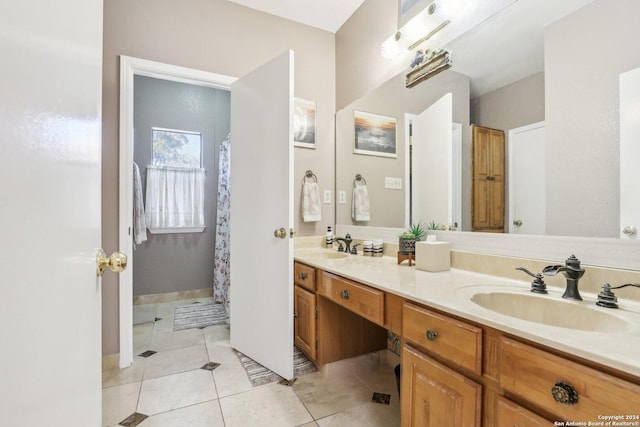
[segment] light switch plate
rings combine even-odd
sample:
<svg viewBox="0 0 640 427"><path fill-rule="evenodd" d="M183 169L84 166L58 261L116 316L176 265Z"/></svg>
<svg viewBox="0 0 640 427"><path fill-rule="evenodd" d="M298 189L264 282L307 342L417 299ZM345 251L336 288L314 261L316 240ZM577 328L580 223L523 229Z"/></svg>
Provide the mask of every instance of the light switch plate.
<svg viewBox="0 0 640 427"><path fill-rule="evenodd" d="M331 203L331 191L329 190L324 190L324 203L327 204Z"/></svg>
<svg viewBox="0 0 640 427"><path fill-rule="evenodd" d="M346 195L345 191L339 191L339 203L341 204L345 204L346 202Z"/></svg>
<svg viewBox="0 0 640 427"><path fill-rule="evenodd" d="M402 178L392 177L385 177L385 188L390 189L402 190Z"/></svg>

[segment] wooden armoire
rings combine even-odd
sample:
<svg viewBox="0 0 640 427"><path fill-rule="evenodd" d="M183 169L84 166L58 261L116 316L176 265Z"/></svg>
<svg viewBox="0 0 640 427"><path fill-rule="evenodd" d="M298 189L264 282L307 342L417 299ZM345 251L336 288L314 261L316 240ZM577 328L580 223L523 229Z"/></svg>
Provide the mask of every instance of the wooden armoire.
<svg viewBox="0 0 640 427"><path fill-rule="evenodd" d="M493 232L504 232L505 192L505 179L504 175L505 165L505 132L476 125L472 125L472 231Z"/></svg>

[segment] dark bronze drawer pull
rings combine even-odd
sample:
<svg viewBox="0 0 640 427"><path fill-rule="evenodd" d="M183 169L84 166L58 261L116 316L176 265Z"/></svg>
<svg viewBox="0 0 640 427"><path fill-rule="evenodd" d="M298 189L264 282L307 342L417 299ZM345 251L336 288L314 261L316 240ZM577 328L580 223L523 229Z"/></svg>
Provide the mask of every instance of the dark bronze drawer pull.
<svg viewBox="0 0 640 427"><path fill-rule="evenodd" d="M578 394L574 387L567 383L562 381L559 381L552 387L551 392L553 397L556 402L563 404L572 405L578 403Z"/></svg>
<svg viewBox="0 0 640 427"><path fill-rule="evenodd" d="M438 335L436 331L432 330L427 330L426 335L427 340L430 341L435 341Z"/></svg>
<svg viewBox="0 0 640 427"><path fill-rule="evenodd" d="M302 273L299 273L298 277L300 280L304 280L308 277L307 276L305 273L301 272Z"/></svg>
<svg viewBox="0 0 640 427"><path fill-rule="evenodd" d="M340 292L341 299L342 298L348 300L350 295L349 290L344 290Z"/></svg>

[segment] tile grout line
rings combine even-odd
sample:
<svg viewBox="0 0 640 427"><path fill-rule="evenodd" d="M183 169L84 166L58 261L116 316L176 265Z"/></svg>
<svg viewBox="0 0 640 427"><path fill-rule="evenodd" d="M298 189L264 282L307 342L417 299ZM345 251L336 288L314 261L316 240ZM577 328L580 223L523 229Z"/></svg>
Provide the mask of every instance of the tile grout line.
<svg viewBox="0 0 640 427"><path fill-rule="evenodd" d="M218 389L213 370L210 373L212 377L212 379L216 393L218 405L222 419L223 423L223 427L226 426L225 416L222 407L221 402L221 398ZM211 355L209 352L209 347L207 343L206 337L204 337L204 329L202 329L204 341L205 341L205 349L207 353L207 357L210 363L212 360Z"/></svg>

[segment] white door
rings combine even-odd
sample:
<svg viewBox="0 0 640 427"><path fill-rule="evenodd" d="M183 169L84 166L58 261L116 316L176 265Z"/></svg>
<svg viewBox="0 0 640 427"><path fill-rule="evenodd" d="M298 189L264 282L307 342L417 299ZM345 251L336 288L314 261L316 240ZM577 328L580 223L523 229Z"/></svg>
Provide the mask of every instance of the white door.
<svg viewBox="0 0 640 427"><path fill-rule="evenodd" d="M545 196L545 126L544 121L521 127L509 131L509 207L510 215L509 232L517 234L546 234Z"/></svg>
<svg viewBox="0 0 640 427"><path fill-rule="evenodd" d="M637 164L640 156L640 68L620 74L620 227L621 231L620 237L626 239L637 239L640 228L640 192L637 187L640 180L640 169Z"/></svg>
<svg viewBox="0 0 640 427"><path fill-rule="evenodd" d="M413 119L412 189L413 223L421 222L426 225L432 221L447 226L453 225L452 187L452 155L453 123L452 119L453 109L452 96L449 92Z"/></svg>
<svg viewBox="0 0 640 427"><path fill-rule="evenodd" d="M230 302L231 346L287 379L293 378L293 241L288 232L293 226L293 129L292 125L293 97L293 51L288 51L233 83L231 87L231 201L230 224ZM284 238L275 237L274 230L282 228L286 231Z"/></svg>
<svg viewBox="0 0 640 427"><path fill-rule="evenodd" d="M2 148L0 175L0 262L2 272L2 297L0 301L0 404L1 424L7 426L82 426L99 427L101 423L101 280L96 277L96 252L101 242L101 130L102 0L69 0L62 6L57 2L29 0L5 5L0 16L0 50L3 56L0 84L0 141Z"/></svg>

